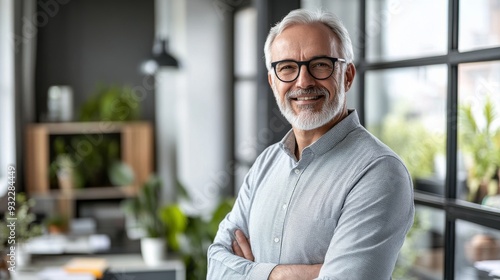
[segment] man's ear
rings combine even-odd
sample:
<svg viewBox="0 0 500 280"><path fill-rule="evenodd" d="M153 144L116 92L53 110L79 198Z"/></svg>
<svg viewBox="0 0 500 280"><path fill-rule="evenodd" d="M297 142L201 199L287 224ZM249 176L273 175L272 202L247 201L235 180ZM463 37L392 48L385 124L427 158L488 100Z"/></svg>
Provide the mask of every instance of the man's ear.
<svg viewBox="0 0 500 280"><path fill-rule="evenodd" d="M274 89L274 87L273 82L274 84L273 78L271 72L272 71L268 71L268 82L271 88Z"/></svg>
<svg viewBox="0 0 500 280"><path fill-rule="evenodd" d="M347 66L347 67L344 79L344 84L345 92L347 92L349 90L353 83L355 75L356 75L356 71L355 67L353 63L349 63Z"/></svg>

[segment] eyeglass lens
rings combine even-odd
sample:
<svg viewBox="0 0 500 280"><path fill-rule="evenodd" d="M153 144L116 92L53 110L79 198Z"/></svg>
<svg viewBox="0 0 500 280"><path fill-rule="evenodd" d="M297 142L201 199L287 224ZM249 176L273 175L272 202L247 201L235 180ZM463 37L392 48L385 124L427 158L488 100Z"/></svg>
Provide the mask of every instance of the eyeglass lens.
<svg viewBox="0 0 500 280"><path fill-rule="evenodd" d="M311 75L316 79L325 79L331 76L334 70L334 62L327 58L317 58L309 61L308 65L308 70ZM276 64L275 69L277 75L280 80L285 81L291 81L295 80L298 76L300 72L300 67L298 63L294 61L284 61Z"/></svg>

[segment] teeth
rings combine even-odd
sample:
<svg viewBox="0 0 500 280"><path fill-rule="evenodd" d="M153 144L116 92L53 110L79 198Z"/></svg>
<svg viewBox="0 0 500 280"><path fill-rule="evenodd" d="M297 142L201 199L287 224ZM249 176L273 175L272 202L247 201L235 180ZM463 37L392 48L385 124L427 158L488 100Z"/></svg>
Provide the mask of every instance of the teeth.
<svg viewBox="0 0 500 280"><path fill-rule="evenodd" d="M316 96L314 97L298 97L297 100L300 101L314 100L320 98Z"/></svg>

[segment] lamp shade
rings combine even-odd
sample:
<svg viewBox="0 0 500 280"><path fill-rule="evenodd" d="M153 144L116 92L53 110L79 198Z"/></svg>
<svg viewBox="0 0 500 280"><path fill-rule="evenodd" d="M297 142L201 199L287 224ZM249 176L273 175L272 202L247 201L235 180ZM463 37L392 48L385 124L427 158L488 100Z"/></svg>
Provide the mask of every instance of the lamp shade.
<svg viewBox="0 0 500 280"><path fill-rule="evenodd" d="M154 43L151 57L145 61L141 62L140 69L141 73L148 75L152 75L156 73L160 67L167 67L178 68L179 64L176 58L171 55L168 51L168 40L164 39L156 39Z"/></svg>
<svg viewBox="0 0 500 280"><path fill-rule="evenodd" d="M179 67L177 59L172 56L168 51L168 40L166 39L157 39L153 47L153 59L158 63L156 64L160 67L167 66L176 67L177 69L178 65Z"/></svg>

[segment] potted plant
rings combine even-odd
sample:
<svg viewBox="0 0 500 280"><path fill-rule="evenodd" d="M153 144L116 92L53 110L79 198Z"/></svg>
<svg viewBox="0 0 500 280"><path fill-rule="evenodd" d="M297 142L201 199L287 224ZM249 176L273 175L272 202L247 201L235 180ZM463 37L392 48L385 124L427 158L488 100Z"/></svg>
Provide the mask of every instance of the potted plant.
<svg viewBox="0 0 500 280"><path fill-rule="evenodd" d="M131 121L139 119L140 115L140 102L134 94L134 91L131 86L123 85L108 85L102 84L97 86L95 92L91 98L90 98L82 105L80 110L79 121Z"/></svg>
<svg viewBox="0 0 500 280"><path fill-rule="evenodd" d="M166 240L167 228L165 224L160 218L160 213L161 205L160 200L161 182L157 176L151 176L143 185L136 196L123 202L123 208L127 214L134 218L136 226L142 231L141 244L141 253L146 264L150 266L155 266L160 265L166 256Z"/></svg>
<svg viewBox="0 0 500 280"><path fill-rule="evenodd" d="M12 213L6 212L4 219L0 223L0 250L6 252L7 256L14 255L13 261L16 268L22 268L29 264L31 260L31 255L27 249L26 251L26 242L33 238L42 234L42 226L34 223L36 219L35 215L29 210L34 206L35 202L33 199L28 199L24 193L17 193L15 207ZM15 227L11 226L13 221L15 221Z"/></svg>
<svg viewBox="0 0 500 280"><path fill-rule="evenodd" d="M176 217L182 221L182 227L177 227L176 238L169 239L169 245L173 250L178 250L183 259L186 269L186 280L206 279L207 269L207 257L208 247L212 244L218 230L219 225L226 215L230 212L235 201L234 197L225 197L220 199L213 211L209 213L187 214L182 214L183 218L178 215L174 215L170 214L171 217ZM194 204L194 202L185 188L180 182L177 182L177 190L183 203L190 204Z"/></svg>
<svg viewBox="0 0 500 280"><path fill-rule="evenodd" d="M79 143L84 143L86 136L78 135L76 136L57 136L53 142L54 160L50 163L49 176L51 181L51 185L56 185L64 193L70 193L75 189L81 189L87 187L93 187L105 185L122 186L130 185L134 180L134 172L129 165L123 162L120 158L119 140L111 136L103 136L98 145L94 145L90 150L83 155L76 150L68 149L68 147L78 147Z"/></svg>
<svg viewBox="0 0 500 280"><path fill-rule="evenodd" d="M482 204L485 198L498 195L500 190L500 186L498 181L500 162L500 130L494 129L494 125L497 115L493 102L488 97L483 106L481 114L482 119L475 113L471 105L462 105L460 108L460 146L465 154L466 160L468 167L468 177L467 184L469 191L468 201Z"/></svg>
<svg viewBox="0 0 500 280"><path fill-rule="evenodd" d="M68 218L62 215L57 214L47 217L44 221L44 222L46 229L49 234L63 234L67 232L69 227L69 222Z"/></svg>

